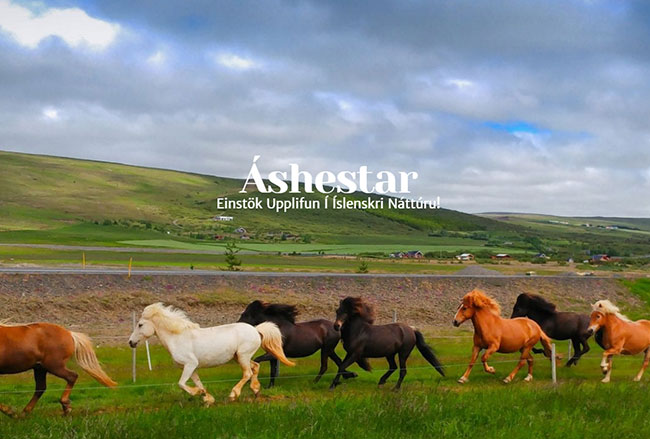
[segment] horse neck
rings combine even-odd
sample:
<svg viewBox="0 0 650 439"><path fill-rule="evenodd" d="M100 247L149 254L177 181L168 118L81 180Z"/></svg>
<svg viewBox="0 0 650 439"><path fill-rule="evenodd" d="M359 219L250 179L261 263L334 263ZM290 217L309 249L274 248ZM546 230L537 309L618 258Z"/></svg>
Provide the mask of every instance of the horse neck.
<svg viewBox="0 0 650 439"><path fill-rule="evenodd" d="M629 322L624 321L619 318L613 314L606 314L605 317L606 321L605 326L605 330L606 334L615 334L619 332L621 328L629 324Z"/></svg>
<svg viewBox="0 0 650 439"><path fill-rule="evenodd" d="M341 333L343 338L348 338L360 332L366 327L371 325L360 317L355 315L346 322L343 326Z"/></svg>
<svg viewBox="0 0 650 439"><path fill-rule="evenodd" d="M170 345L178 336L183 334L172 333L166 330L160 328L156 325L154 325L155 330L155 334L158 338L162 345L169 351Z"/></svg>
<svg viewBox="0 0 650 439"><path fill-rule="evenodd" d="M490 332L490 328L494 327L495 323L501 319L501 317L494 314L491 311L483 309L477 309L471 319L476 332L480 335Z"/></svg>
<svg viewBox="0 0 650 439"><path fill-rule="evenodd" d="M264 315L265 322L266 321L271 322L275 324L281 329L284 327L286 328L286 327L295 325L295 323L293 323L281 316L271 315L272 316L266 315Z"/></svg>
<svg viewBox="0 0 650 439"><path fill-rule="evenodd" d="M527 317L539 323L544 322L550 319L552 316L550 313L542 311L536 309L532 309L527 312Z"/></svg>

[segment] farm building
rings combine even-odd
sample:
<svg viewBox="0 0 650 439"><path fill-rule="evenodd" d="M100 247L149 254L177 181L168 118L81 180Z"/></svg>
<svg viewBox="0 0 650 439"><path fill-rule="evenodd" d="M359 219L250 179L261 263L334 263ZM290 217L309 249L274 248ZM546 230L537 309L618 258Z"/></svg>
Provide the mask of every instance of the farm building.
<svg viewBox="0 0 650 439"><path fill-rule="evenodd" d="M589 262L592 263L599 263L608 262L612 259L606 254L598 254L592 256Z"/></svg>
<svg viewBox="0 0 650 439"><path fill-rule="evenodd" d="M409 258L413 258L418 259L423 257L423 253L421 251L417 250L414 250L404 253L404 257Z"/></svg>
<svg viewBox="0 0 650 439"><path fill-rule="evenodd" d="M475 259L474 255L470 253L463 253L461 254L456 256L456 259L462 261L471 261Z"/></svg>
<svg viewBox="0 0 650 439"><path fill-rule="evenodd" d="M495 255L490 256L491 259L496 259L500 260L509 259L512 257L508 254L504 253L500 253Z"/></svg>
<svg viewBox="0 0 650 439"><path fill-rule="evenodd" d="M235 233L246 234L247 232L245 228L241 227L240 227L235 230Z"/></svg>
<svg viewBox="0 0 650 439"><path fill-rule="evenodd" d="M226 216L218 215L220 216L215 216L213 219L216 221L233 221L234 217L230 216Z"/></svg>
<svg viewBox="0 0 650 439"><path fill-rule="evenodd" d="M393 252L395 253L390 253L389 256L391 258L402 258L404 257L404 253L402 252Z"/></svg>

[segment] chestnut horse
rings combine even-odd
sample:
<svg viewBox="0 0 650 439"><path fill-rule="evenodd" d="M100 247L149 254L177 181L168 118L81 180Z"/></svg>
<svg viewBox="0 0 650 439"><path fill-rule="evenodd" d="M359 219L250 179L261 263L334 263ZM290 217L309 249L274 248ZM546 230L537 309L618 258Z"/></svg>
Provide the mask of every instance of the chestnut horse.
<svg viewBox="0 0 650 439"><path fill-rule="evenodd" d="M605 349L600 366L605 376L601 381L605 383L610 381L612 366L612 356L618 354L633 355L644 351L644 359L640 370L635 377L633 381L640 381L650 361L650 321L646 320L631 321L619 312L619 308L606 299L597 302L592 306L593 310L590 319L588 330L593 333L603 328L603 345Z"/></svg>
<svg viewBox="0 0 650 439"><path fill-rule="evenodd" d="M74 354L77 362L81 368L96 380L107 387L113 387L117 385L102 369L93 350L92 343L88 336L84 334L70 331L58 325L47 323L35 323L26 325L0 325L0 374L14 374L33 369L35 384L35 393L29 402L23 410L23 414L29 414L32 410L46 389L46 375L49 373L65 380L67 384L60 400L64 416L71 412L69 396L78 377L77 373L67 368L66 364L69 358ZM14 412L8 407L0 404L0 411L9 416L15 416Z"/></svg>
<svg viewBox="0 0 650 439"><path fill-rule="evenodd" d="M527 318L504 319L500 315L500 307L496 301L481 291L475 289L464 296L453 321L454 326L458 327L465 321L471 319L474 327L473 349L471 359L466 371L458 380L460 384L467 382L472 369L481 349L486 349L481 358L485 372L495 374L495 369L487 364L487 360L495 352L506 353L521 352L520 359L513 371L504 380L505 384L511 382L524 363L528 362L528 373L524 381L529 382L533 377L533 358L531 354L532 349L540 340L544 348L544 353L547 357L551 357L551 341L536 322Z"/></svg>

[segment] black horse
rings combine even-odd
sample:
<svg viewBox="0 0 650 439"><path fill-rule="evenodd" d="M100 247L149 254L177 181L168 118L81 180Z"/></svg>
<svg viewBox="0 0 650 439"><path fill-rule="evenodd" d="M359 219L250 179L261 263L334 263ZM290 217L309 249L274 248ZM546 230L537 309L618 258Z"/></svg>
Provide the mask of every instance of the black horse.
<svg viewBox="0 0 650 439"><path fill-rule="evenodd" d="M400 374L395 389L399 389L406 374L406 365L407 359L412 351L416 346L425 359L444 377L444 369L432 350L426 343L422 334L410 326L400 323L396 323L384 325L373 325L374 321L373 311L370 305L364 302L362 298L348 297L341 301L336 313L335 329L340 329L344 347L347 353L330 387L331 390L338 385L341 377L346 371L347 367L356 362L367 371L371 370L366 358L378 358L385 357L390 369L378 380L381 387L397 368L394 356L399 356Z"/></svg>
<svg viewBox="0 0 650 439"><path fill-rule="evenodd" d="M298 313L295 306L283 304L270 304L257 300L250 303L242 313L238 321L250 324L254 326L267 321L275 323L279 328L283 337L283 349L286 356L290 358L299 358L309 356L321 349L321 364L319 372L314 381L318 382L327 369L329 357L335 362L337 366L341 366L341 359L334 351L340 340L340 332L334 329L334 324L330 321L322 319L296 323L295 320ZM275 379L278 375L278 360L270 354L265 354L253 359L257 362L269 361L271 368L269 387L274 387ZM356 378L356 373L345 371L345 378Z"/></svg>
<svg viewBox="0 0 650 439"><path fill-rule="evenodd" d="M574 354L565 365L567 366L576 365L581 356L588 352L590 348L587 341L591 334L588 330L590 318L589 314L582 314L571 312L558 312L555 305L547 301L541 296L523 293L519 295L513 309L511 318L520 317L527 317L539 324L542 329L550 338L558 340L565 340L570 339L574 349ZM601 335L600 330L596 337L596 342L601 346ZM539 353L543 350L534 349L534 353Z"/></svg>

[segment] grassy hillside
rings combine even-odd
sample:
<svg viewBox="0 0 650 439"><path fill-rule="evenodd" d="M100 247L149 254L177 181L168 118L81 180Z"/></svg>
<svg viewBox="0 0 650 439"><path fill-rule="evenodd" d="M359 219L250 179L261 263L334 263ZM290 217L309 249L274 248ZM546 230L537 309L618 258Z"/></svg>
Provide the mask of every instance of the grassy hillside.
<svg viewBox="0 0 650 439"><path fill-rule="evenodd" d="M334 243L355 241L360 244L371 242L416 242L427 237L431 231L443 229L459 231L508 230L513 227L492 220L444 209L424 212L411 211L317 210L292 210L282 214L267 210L217 210L215 200L219 197L238 199L256 195L264 199L268 196L260 193L240 194L241 180L91 161L4 152L0 152L0 187L8 188L0 193L0 242L94 242L96 235L108 235L107 242L136 239L158 239L165 235L180 239L202 238L202 235L227 234L242 225L257 240L271 239L269 234L276 234L278 240L282 231L321 242ZM234 222L220 223L211 219L218 214L235 216ZM322 194L304 194L311 199L323 199ZM277 198L289 199L292 195L282 195Z"/></svg>

